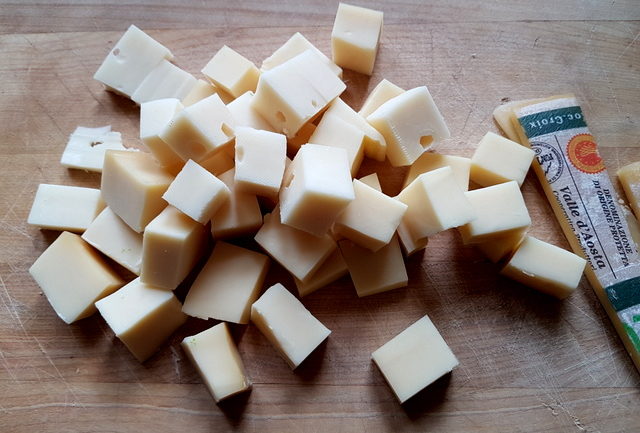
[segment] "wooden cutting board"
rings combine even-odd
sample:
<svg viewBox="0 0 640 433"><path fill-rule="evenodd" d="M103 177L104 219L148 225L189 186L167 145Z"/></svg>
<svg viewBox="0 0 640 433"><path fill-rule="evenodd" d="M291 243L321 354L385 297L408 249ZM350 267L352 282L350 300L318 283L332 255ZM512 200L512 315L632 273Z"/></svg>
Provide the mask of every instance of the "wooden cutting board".
<svg viewBox="0 0 640 433"><path fill-rule="evenodd" d="M496 268L473 249L463 247L455 231L434 235L425 253L408 259L409 287L359 300L347 277L303 299L306 306L333 331L330 339L293 373L253 325L231 327L254 387L251 393L217 407L179 346L181 339L216 323L190 319L152 359L139 365L98 315L69 326L59 320L26 270L58 234L29 227L25 222L39 182L98 187L99 175L64 169L58 162L68 136L76 126L112 125L130 145L138 141L138 109L130 102L106 92L91 76L128 24L135 23L174 51L178 65L196 74L222 44L228 44L258 64L297 30L328 54L336 3L314 2L273 1L229 2L184 2L172 7L160 2L57 2L55 6L33 2L0 2L0 217L0 430L4 432L203 431L498 431L513 432L640 431L640 378L585 278L571 298L560 302L498 276ZM599 2L568 1L504 2L431 1L427 6L416 0L393 3L378 1L368 4L385 12L385 28L374 74L371 78L345 71L345 100L357 110L368 92L384 77L405 88L428 85L454 136L437 148L441 152L470 157L477 142L489 130L496 131L490 112L503 101L567 92L576 92L610 173L640 157L640 9L635 1ZM370 360L370 353L423 315L428 313L461 362L459 368L401 407ZM522 188L534 222L530 233L539 238L569 248L534 175L528 177ZM396 195L406 171L367 161L360 174L379 172L386 193ZM293 281L274 265L266 284L280 281L293 290Z"/></svg>

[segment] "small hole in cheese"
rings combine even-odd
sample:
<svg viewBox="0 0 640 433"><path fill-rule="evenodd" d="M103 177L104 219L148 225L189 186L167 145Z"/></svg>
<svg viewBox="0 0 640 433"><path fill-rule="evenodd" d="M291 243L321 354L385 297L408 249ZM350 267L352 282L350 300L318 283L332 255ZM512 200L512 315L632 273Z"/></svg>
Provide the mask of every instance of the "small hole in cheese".
<svg viewBox="0 0 640 433"><path fill-rule="evenodd" d="M424 148L426 148L430 146L433 142L433 136L429 135L428 136L424 136L420 137L420 145Z"/></svg>
<svg viewBox="0 0 640 433"><path fill-rule="evenodd" d="M279 110L276 114L276 118L278 121L283 123L286 122L286 118L284 114L280 111Z"/></svg>
<svg viewBox="0 0 640 433"><path fill-rule="evenodd" d="M120 51L119 48L115 48L113 51L113 55L115 56L119 56L120 55Z"/></svg>
<svg viewBox="0 0 640 433"><path fill-rule="evenodd" d="M221 128L222 133L224 134L228 137L233 137L234 133L233 129L228 125L226 123L222 123Z"/></svg>

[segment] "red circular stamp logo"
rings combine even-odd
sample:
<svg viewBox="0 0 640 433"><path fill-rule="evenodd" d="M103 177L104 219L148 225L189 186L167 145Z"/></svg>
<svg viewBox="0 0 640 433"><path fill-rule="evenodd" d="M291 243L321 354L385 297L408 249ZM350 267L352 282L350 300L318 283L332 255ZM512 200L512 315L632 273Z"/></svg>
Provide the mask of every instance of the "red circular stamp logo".
<svg viewBox="0 0 640 433"><path fill-rule="evenodd" d="M576 168L585 173L592 174L599 173L605 169L604 163L598 151L594 137L590 134L580 134L573 137L569 142L567 146L567 154L570 161Z"/></svg>

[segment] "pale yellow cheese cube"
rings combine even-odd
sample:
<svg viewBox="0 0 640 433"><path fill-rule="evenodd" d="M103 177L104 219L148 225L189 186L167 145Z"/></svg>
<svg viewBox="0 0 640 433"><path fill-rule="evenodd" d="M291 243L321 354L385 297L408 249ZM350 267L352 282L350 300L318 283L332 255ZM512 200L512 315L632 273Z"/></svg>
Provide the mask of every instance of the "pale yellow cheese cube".
<svg viewBox="0 0 640 433"><path fill-rule="evenodd" d="M106 127L93 128L78 127L70 136L60 161L63 166L70 168L80 169L88 171L101 172L104 162L104 156L107 149L122 150L127 150L122 143L122 138L119 132L111 131L111 126L104 126Z"/></svg>
<svg viewBox="0 0 640 433"><path fill-rule="evenodd" d="M287 137L287 144L288 152L293 155L298 151L301 146L310 142L310 138L317 126L311 122L309 122L304 125L299 130L294 137Z"/></svg>
<svg viewBox="0 0 640 433"><path fill-rule="evenodd" d="M280 189L284 172L287 146L286 137L281 134L244 127L237 127L236 132L235 155L235 183L237 188L242 191L271 198L276 198Z"/></svg>
<svg viewBox="0 0 640 433"><path fill-rule="evenodd" d="M140 276L143 283L167 290L174 290L184 279L196 264L202 253L206 239L206 231L203 225L196 222L172 206L168 206L146 226L143 236L143 256Z"/></svg>
<svg viewBox="0 0 640 433"><path fill-rule="evenodd" d="M335 233L348 239L359 245L372 251L376 251L388 244L395 233L408 207L405 203L388 196L358 180L353 180L355 198L337 218L333 229Z"/></svg>
<svg viewBox="0 0 640 433"><path fill-rule="evenodd" d="M471 166L470 177L472 181L481 186L489 186L513 180L521 186L535 155L534 151L506 138L500 136L492 132L488 132L479 143L471 160Z"/></svg>
<svg viewBox="0 0 640 433"><path fill-rule="evenodd" d="M192 105L197 102L218 92L218 90L215 86L208 82L202 79L197 79L194 85L184 98L182 98L181 102L184 107Z"/></svg>
<svg viewBox="0 0 640 433"><path fill-rule="evenodd" d="M339 241L339 246L359 298L407 286L408 278L400 246L396 236L388 244L374 252L368 249L359 246L348 240Z"/></svg>
<svg viewBox="0 0 640 433"><path fill-rule="evenodd" d="M337 65L368 75L372 74L378 49L379 42L382 30L383 18L383 12L361 7L340 3L337 11L331 36L333 60Z"/></svg>
<svg viewBox="0 0 640 433"><path fill-rule="evenodd" d="M459 228L464 244L476 244L481 243L497 235L506 235L525 228L531 224L531 220L518 184L514 181L466 192L466 196L475 211L476 218L472 221Z"/></svg>
<svg viewBox="0 0 640 433"><path fill-rule="evenodd" d="M386 79L383 79L377 84L367 97L360 110L359 114L366 119L367 117L383 104L389 100L405 92L405 90Z"/></svg>
<svg viewBox="0 0 640 433"><path fill-rule="evenodd" d="M249 60L229 47L224 45L214 56L201 71L210 81L231 95L236 98L248 91L255 91L260 74L259 69Z"/></svg>
<svg viewBox="0 0 640 433"><path fill-rule="evenodd" d="M218 178L221 174L233 169L235 164L233 155L229 155L227 152L221 151L202 161L198 163L199 165L212 174Z"/></svg>
<svg viewBox="0 0 640 433"><path fill-rule="evenodd" d="M421 174L397 196L397 199L406 204L408 208L403 219L412 239L419 243L419 239L429 236L450 228L461 226L470 222L476 217L476 213L456 179L451 168L447 166Z"/></svg>
<svg viewBox="0 0 640 433"><path fill-rule="evenodd" d="M295 136L304 124L314 119L330 102L344 91L347 86L318 57L312 50L308 50L261 75L258 84L252 103L253 107L269 122L276 131L281 132L290 138Z"/></svg>
<svg viewBox="0 0 640 433"><path fill-rule="evenodd" d="M382 192L382 189L377 173L374 172L366 176L360 178L359 181L365 184L378 191Z"/></svg>
<svg viewBox="0 0 640 433"><path fill-rule="evenodd" d="M101 188L102 196L109 207L133 229L137 232L142 232L145 226L167 206L162 196L174 178L156 164L153 158L150 154L142 152L132 152L108 150L106 153L101 182Z"/></svg>
<svg viewBox="0 0 640 433"><path fill-rule="evenodd" d="M104 84L110 90L130 97L152 70L165 59L170 60L174 57L168 49L132 24L109 53L93 77Z"/></svg>
<svg viewBox="0 0 640 433"><path fill-rule="evenodd" d="M184 302L183 311L188 315L206 320L210 318L244 324L248 323L250 318L250 307L260 294L269 265L269 258L262 254L224 242L218 240L211 255L191 287Z"/></svg>
<svg viewBox="0 0 640 433"><path fill-rule="evenodd" d="M218 176L219 178L230 189L230 196L228 201L224 203L216 213L212 220L211 229L214 239L222 239L255 234L262 224L262 216L259 204L255 195L246 193L238 190L235 185L234 179L235 175L234 168Z"/></svg>
<svg viewBox="0 0 640 433"><path fill-rule="evenodd" d="M342 69L334 63L310 42L300 33L296 32L288 41L279 48L269 57L263 61L261 68L262 71L266 71L274 68L307 50L312 50L322 62L326 64L338 77L342 77Z"/></svg>
<svg viewBox="0 0 640 433"><path fill-rule="evenodd" d="M364 156L364 134L362 130L345 121L340 117L334 114L327 112L323 116L309 139L310 144L311 143L341 148L347 152L347 155L351 176L355 176L359 169Z"/></svg>
<svg viewBox="0 0 640 433"><path fill-rule="evenodd" d="M501 274L544 293L563 299L570 295L578 286L587 261L573 253L530 236L526 236L506 266L501 270Z"/></svg>
<svg viewBox="0 0 640 433"><path fill-rule="evenodd" d="M160 138L164 141L185 161L192 159L197 162L206 159L215 153L231 145L234 135L235 123L231 114L220 98L218 94L214 94L180 111L160 134Z"/></svg>
<svg viewBox="0 0 640 433"><path fill-rule="evenodd" d="M508 258L517 248L524 238L526 233L527 227L504 235L494 236L483 242L475 245L483 254L493 262L497 263L506 257Z"/></svg>
<svg viewBox="0 0 640 433"><path fill-rule="evenodd" d="M625 193L627 199L637 218L640 218L640 161L626 165L617 171L617 175Z"/></svg>
<svg viewBox="0 0 640 433"><path fill-rule="evenodd" d="M419 175L435 169L447 166L451 167L454 175L459 185L463 191L468 191L469 187L469 181L471 165L471 160L465 157L445 155L431 152L425 152L412 164L406 176L403 184L403 188L409 185Z"/></svg>
<svg viewBox="0 0 640 433"><path fill-rule="evenodd" d="M104 209L105 205L100 190L93 188L44 184L39 184L27 221L29 225L37 226L43 229L64 230L81 233L86 230L99 213Z"/></svg>
<svg viewBox="0 0 640 433"><path fill-rule="evenodd" d="M250 389L251 384L247 376L237 348L230 334L226 323L220 323L210 328L193 336L185 337L182 342L183 348L216 402L219 402L229 397Z"/></svg>
<svg viewBox="0 0 640 433"><path fill-rule="evenodd" d="M459 362L428 316L424 316L372 353L372 359L380 370L399 401L403 403L423 389L458 366Z"/></svg>
<svg viewBox="0 0 640 433"><path fill-rule="evenodd" d="M108 207L99 214L82 235L82 239L107 256L136 275L140 275L140 270L142 258L142 247L143 239L142 234L138 233L133 230Z"/></svg>
<svg viewBox="0 0 640 433"><path fill-rule="evenodd" d="M161 166L167 168L174 170L178 170L183 166L184 162L180 156L174 152L170 146L159 137L162 132L179 111L185 108L177 98L167 98L142 103L140 107L140 138Z"/></svg>
<svg viewBox="0 0 640 433"><path fill-rule="evenodd" d="M226 105L231 113L235 121L237 127L248 127L260 130L275 132L272 126L256 111L252 105L252 100L254 96L254 92L248 91Z"/></svg>
<svg viewBox="0 0 640 433"><path fill-rule="evenodd" d="M313 274L304 281L302 281L294 277L294 281L297 287L299 296L302 297L307 295L337 280L348 273L348 269L346 263L343 258L340 250L336 249L322 264Z"/></svg>
<svg viewBox="0 0 640 433"><path fill-rule="evenodd" d="M150 101L159 99L172 98L182 99L189 93L196 83L196 78L192 75L166 60L162 60L145 78L140 85L134 92L131 97L133 101L139 104Z"/></svg>
<svg viewBox="0 0 640 433"><path fill-rule="evenodd" d="M251 320L276 349L293 370L299 365L332 333L306 309L302 303L281 284L276 284L268 289L251 307Z"/></svg>
<svg viewBox="0 0 640 433"><path fill-rule="evenodd" d="M443 118L426 86L422 86L407 91L387 101L367 117L367 121L381 133L385 139L387 147L387 157L393 166L404 166L413 164L422 154L427 149L442 140L450 137L450 132Z"/></svg>
<svg viewBox="0 0 640 433"><path fill-rule="evenodd" d="M336 248L336 242L328 235L318 237L281 223L280 218L280 210L276 207L272 213L264 216L264 223L255 237L256 242L274 259L278 262L295 277L304 281L315 272Z"/></svg>
<svg viewBox="0 0 640 433"><path fill-rule="evenodd" d="M427 246L428 242L428 237L426 236L419 237L412 234L407 227L406 223L401 222L397 230L398 237L403 250L406 257L408 257L417 252L423 250Z"/></svg>
<svg viewBox="0 0 640 433"><path fill-rule="evenodd" d="M190 159L178 174L162 197L171 205L194 220L202 224L206 224L220 207L224 203L229 200L230 192L227 186L215 176Z"/></svg>
<svg viewBox="0 0 640 433"><path fill-rule="evenodd" d="M156 352L162 344L178 328L186 321L187 317L181 310L181 304L172 292L167 291L142 283L138 277L114 293L97 302L96 306L107 323L114 333L140 362L143 362Z"/></svg>
<svg viewBox="0 0 640 433"><path fill-rule="evenodd" d="M104 261L97 252L77 235L67 232L62 232L58 238L45 250L29 269L31 275L42 290L50 304L61 319L69 324L89 316L96 311L94 303L98 300L110 294L123 285L123 281Z"/></svg>
<svg viewBox="0 0 640 433"><path fill-rule="evenodd" d="M285 179L280 192L280 210L282 223L310 233L316 236L322 236L327 233L337 217L355 197L351 180L346 151L341 148L312 144L308 144L301 147L292 164L292 179Z"/></svg>

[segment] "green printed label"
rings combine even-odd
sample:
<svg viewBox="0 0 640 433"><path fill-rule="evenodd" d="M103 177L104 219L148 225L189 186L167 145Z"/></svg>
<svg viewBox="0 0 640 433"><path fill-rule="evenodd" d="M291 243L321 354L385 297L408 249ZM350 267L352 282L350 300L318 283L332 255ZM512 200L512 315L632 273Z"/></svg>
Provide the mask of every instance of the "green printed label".
<svg viewBox="0 0 640 433"><path fill-rule="evenodd" d="M640 303L640 275L639 277L618 283L606 288L606 293L610 301L613 308L618 312L626 309Z"/></svg>
<svg viewBox="0 0 640 433"><path fill-rule="evenodd" d="M573 129L587 126L580 107L578 106L569 107L536 113L519 118L519 122L523 127L528 137L531 138L564 130Z"/></svg>

